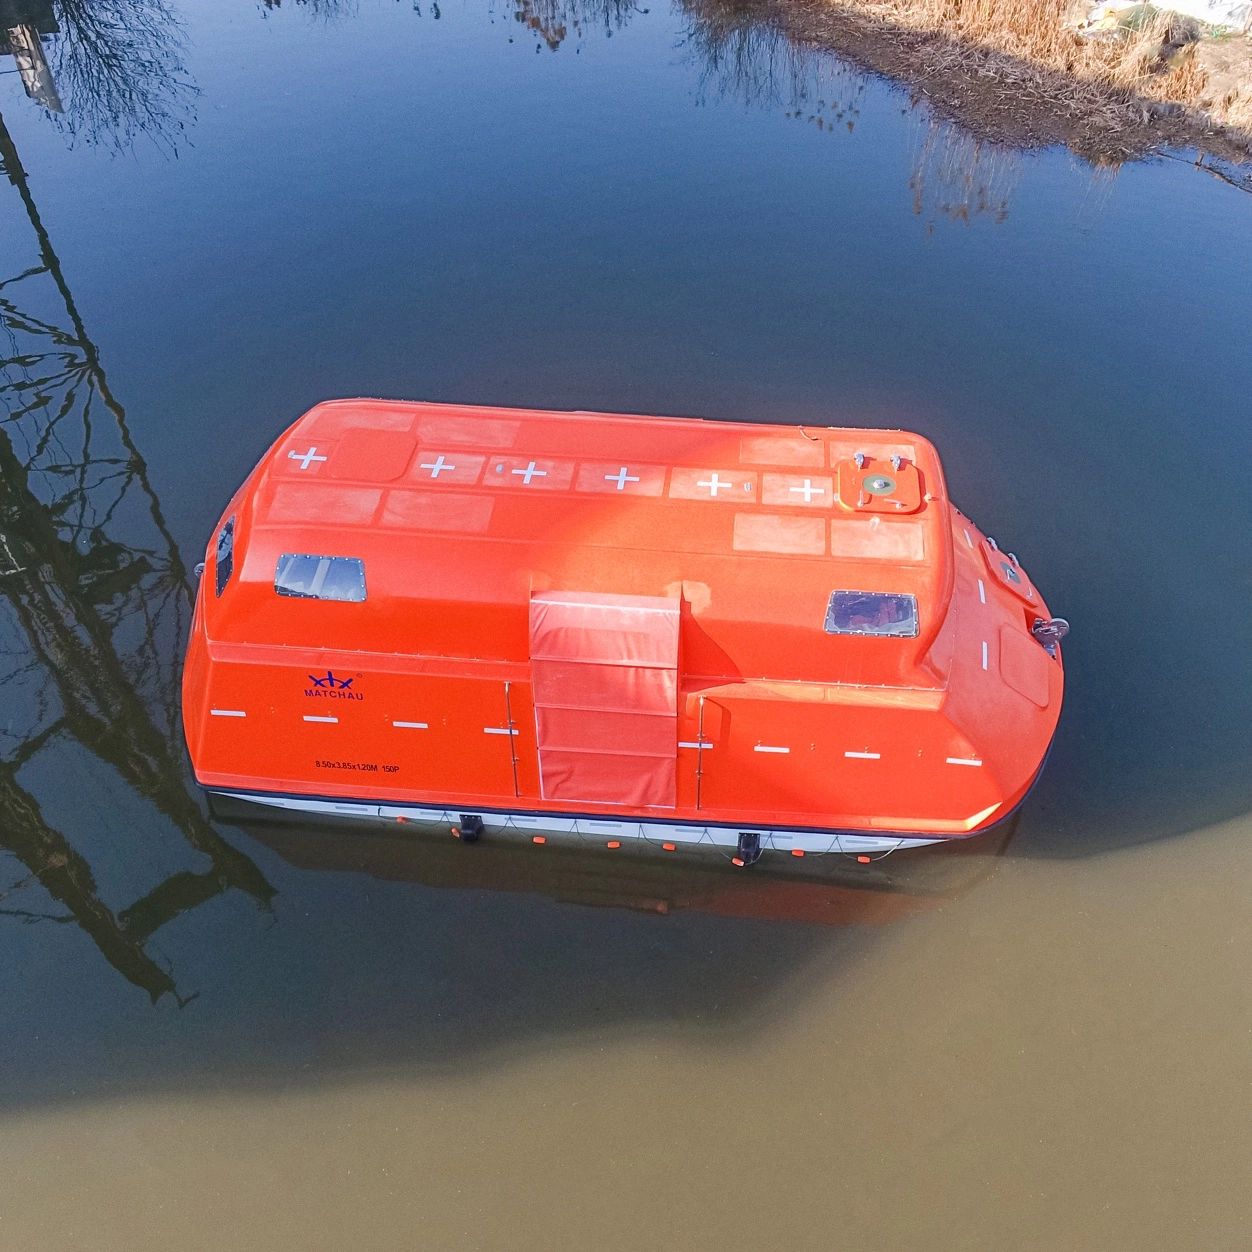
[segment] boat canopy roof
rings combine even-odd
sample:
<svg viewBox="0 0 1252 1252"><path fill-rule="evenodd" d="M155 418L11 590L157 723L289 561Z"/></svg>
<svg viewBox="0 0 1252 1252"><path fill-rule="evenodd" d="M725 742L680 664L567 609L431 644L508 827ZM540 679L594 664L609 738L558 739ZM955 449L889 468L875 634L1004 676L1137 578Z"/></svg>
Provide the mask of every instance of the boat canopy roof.
<svg viewBox="0 0 1252 1252"><path fill-rule="evenodd" d="M219 532L214 578L219 594L205 597L210 641L524 663L530 661L532 600L559 595L672 600L681 617L681 671L689 676L913 688L942 686L945 668L936 646L951 598L953 523L937 453L918 435L888 430L781 426L575 412L545 412L373 400L340 400L317 405L280 438L231 503Z"/></svg>

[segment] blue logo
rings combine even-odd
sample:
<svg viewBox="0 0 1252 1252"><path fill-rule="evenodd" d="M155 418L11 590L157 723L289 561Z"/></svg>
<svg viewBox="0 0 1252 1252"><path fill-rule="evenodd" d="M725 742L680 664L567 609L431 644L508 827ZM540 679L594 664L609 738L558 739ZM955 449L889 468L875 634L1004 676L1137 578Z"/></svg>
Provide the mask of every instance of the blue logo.
<svg viewBox="0 0 1252 1252"><path fill-rule="evenodd" d="M316 688L344 689L351 688L354 678L338 679L334 676L333 671L328 670L325 678L320 678L313 675L308 675Z"/></svg>
<svg viewBox="0 0 1252 1252"><path fill-rule="evenodd" d="M353 700L363 700L363 695L351 688L356 676L344 678L336 676L329 668L323 676L307 675L313 686L304 688L305 697L329 698Z"/></svg>

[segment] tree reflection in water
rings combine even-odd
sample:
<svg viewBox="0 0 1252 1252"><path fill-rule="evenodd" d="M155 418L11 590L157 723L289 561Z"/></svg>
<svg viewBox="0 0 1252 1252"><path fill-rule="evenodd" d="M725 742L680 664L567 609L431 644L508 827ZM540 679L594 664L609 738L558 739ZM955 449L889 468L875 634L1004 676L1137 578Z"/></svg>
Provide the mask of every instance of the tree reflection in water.
<svg viewBox="0 0 1252 1252"><path fill-rule="evenodd" d="M598 29L608 37L625 26L635 14L647 14L650 10L626 0L558 0L514 0L514 20L539 37L551 51L556 51L572 31L576 39L581 39L590 31Z"/></svg>
<svg viewBox="0 0 1252 1252"><path fill-rule="evenodd" d="M126 147L142 133L159 142L173 143L187 126L196 89L183 63L184 32L181 20L166 0L0 0L0 51L14 55L28 95L54 115L57 127L76 140Z"/></svg>
<svg viewBox="0 0 1252 1252"><path fill-rule="evenodd" d="M687 45L703 64L705 86L755 105L785 108L786 115L832 135L854 132L868 78L862 70L831 53L799 44L778 27L766 6L754 0L680 0L688 20ZM909 181L915 214L928 218L931 231L938 216L954 222L968 222L978 215L998 224L1007 218L1009 197L1019 177L1021 156L1013 149L979 140L931 114L918 97L908 105L919 117L922 140L916 147Z"/></svg>
<svg viewBox="0 0 1252 1252"><path fill-rule="evenodd" d="M357 0L288 0L296 7L316 18L327 22L340 18L355 16L358 11ZM271 11L282 8L283 0L263 0L263 10Z"/></svg>
<svg viewBox="0 0 1252 1252"><path fill-rule="evenodd" d="M32 227L38 262L0 281L0 677L7 723L0 730L0 846L25 867L0 892L0 912L25 919L77 923L116 969L155 1000L168 992L180 998L174 974L145 951L154 931L176 916L232 888L267 909L275 891L249 859L216 834L189 791L180 746L178 696L179 657L193 602L188 577L120 404L114 397L39 215L12 138L0 118L0 161ZM118 912L102 901L91 865L70 836L46 819L36 778L58 775L63 754L77 745L107 767L154 819L169 823L199 857ZM53 904L33 898L39 883ZM89 807L81 804L76 815L89 823Z"/></svg>
<svg viewBox="0 0 1252 1252"><path fill-rule="evenodd" d="M684 42L702 71L702 88L722 96L733 96L755 106L786 109L788 117L808 122L820 130L853 132L867 79L846 62L797 44L766 17L762 6L749 0L683 0L682 11L689 21Z"/></svg>
<svg viewBox="0 0 1252 1252"><path fill-rule="evenodd" d="M735 97L752 106L785 110L786 116L832 136L854 133L869 78L861 69L831 53L795 42L776 22L769 7L758 0L679 0L679 9L687 21L682 44L700 70L701 96ZM1015 150L981 141L930 114L921 100L914 97L908 106L921 115L922 140L916 149L908 185L914 194L914 211L933 227L936 218L965 223L978 216L998 224L1007 218L1009 197L1019 177L1021 156ZM649 11L617 0L515 0L515 16L555 51L571 29L578 36L596 24L609 33L625 24L635 14Z"/></svg>
<svg viewBox="0 0 1252 1252"><path fill-rule="evenodd" d="M1020 177L1022 156L1018 151L978 139L951 125L928 116L921 123L921 140L916 146L909 185L914 194L913 205L915 214L928 218L928 229L933 231L936 217L942 217L953 222L968 222L981 215L996 223L1004 222L1008 214L1009 198Z"/></svg>

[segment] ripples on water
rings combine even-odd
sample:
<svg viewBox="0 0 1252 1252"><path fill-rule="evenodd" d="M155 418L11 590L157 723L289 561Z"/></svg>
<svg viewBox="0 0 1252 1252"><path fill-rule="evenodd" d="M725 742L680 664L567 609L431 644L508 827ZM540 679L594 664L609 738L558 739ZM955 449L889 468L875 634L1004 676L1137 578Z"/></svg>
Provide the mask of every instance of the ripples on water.
<svg viewBox="0 0 1252 1252"><path fill-rule="evenodd" d="M1224 1047L1238 1025L1220 942L1247 942L1208 913L1235 906L1164 849L1199 827L1244 816L1249 806L1248 356L1243 345L1252 270L1247 198L1172 161L1115 175L980 144L850 67L787 43L750 8L521 3L515 8L309 4L178 8L151 0L27 0L19 24L45 32L45 62L2 80L0 208L0 938L5 945L4 1105L35 1116L30 1161L66 1142L37 1111L112 1093L296 1090L378 1074L483 1074L486 1063L546 1064L544 1090L608 1100L619 1160L643 1161L667 1106L685 1109L673 1140L708 1155L722 1101L742 1119L722 1137L750 1155L704 1183L730 1213L763 1169L790 1244L884 1227L858 1140L895 1176L918 1151L954 1154L978 1169L1031 1137L1001 1112L1035 1098L1059 1120L1046 1135L1094 1134L1066 1080L1100 1106L1105 1078L1058 1078L1052 1066L1109 1064L1100 1046L1074 1054L1059 1035L1028 1070L1009 1073L995 1057L1027 1039L1040 1002L1074 1010L1074 1030L1111 1032L1131 1068L1155 1083L1179 1036L1147 1025L1155 1052L1128 1046L1156 994L1186 1003L1173 951L1202 964L1196 1048L1223 1087L1243 1093ZM190 566L229 491L278 431L316 397L357 392L799 421L900 421L937 440L961 505L1012 538L1055 608L1072 617L1068 704L1052 763L1016 842L836 872L824 883L632 864L610 878L580 856L427 845L377 832L237 827L211 821L187 773L178 725L179 652L191 611ZM984 1105L962 1070L921 1086L893 1071L940 1139L862 1083L893 1052L925 1068L946 1048L976 1052L997 1095ZM538 1244L561 1203L583 1214L582 1246L614 1243L592 1217L584 1182L531 1182L543 1218L511 1243L512 1217L482 1236L497 1247ZM440 1097L510 1145L549 1116L495 1087L495 1120L457 1091ZM721 1219L658 1182L647 1221L697 1247ZM444 1117L412 1108L418 1088L334 1116L381 1127L398 1104L470 1154ZM549 1160L565 1179L581 1147L600 1163L605 1127L572 1120ZM573 1059L589 1039L615 1058L648 1118L622 1113L617 1078ZM845 1189L817 1200L811 1161L837 1141ZM22 1229L64 1247L30 1177ZM349 1231L372 1247L413 1226L406 1207L382 1198L392 1227ZM1229 833L1206 845L1233 883L1248 865ZM154 1213L146 1226L102 1225L121 1248L166 1229ZM1127 934L1163 945L1147 974L1119 943ZM1197 1134L1215 1123L1195 1092L1177 1115ZM285 1135L325 1130L308 1109L278 1117ZM216 1140L188 1169L207 1178L232 1152ZM781 1168L802 1180L799 1203L780 1216ZM1130 1094L1110 1122L1131 1134L1143 1113ZM632 1048L671 1060L682 1091ZM966 1113L939 1105L944 1084L972 1101ZM311 1205L355 1205L348 1184ZM845 1118L833 1141L805 1118ZM929 1246L965 1246L958 1221ZM1010 1229L1012 1208L991 1204L994 1229ZM949 1175L922 1165L919 1195Z"/></svg>

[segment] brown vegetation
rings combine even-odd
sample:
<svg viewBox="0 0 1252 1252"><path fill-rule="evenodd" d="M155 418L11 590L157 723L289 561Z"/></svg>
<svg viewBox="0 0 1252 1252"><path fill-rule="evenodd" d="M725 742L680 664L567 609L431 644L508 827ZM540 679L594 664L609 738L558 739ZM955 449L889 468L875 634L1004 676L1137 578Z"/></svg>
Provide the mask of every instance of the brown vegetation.
<svg viewBox="0 0 1252 1252"><path fill-rule="evenodd" d="M1081 36L1066 19L1073 0L772 0L727 5L724 0L697 0L687 6L714 23L764 15L789 38L826 48L898 82L927 98L935 112L958 122L977 136L1026 148L1063 143L1087 159L1112 164L1169 147L1191 147L1234 161L1252 157L1252 77L1215 99L1195 43L1180 45L1174 18L1160 14L1139 31L1100 37Z"/></svg>

